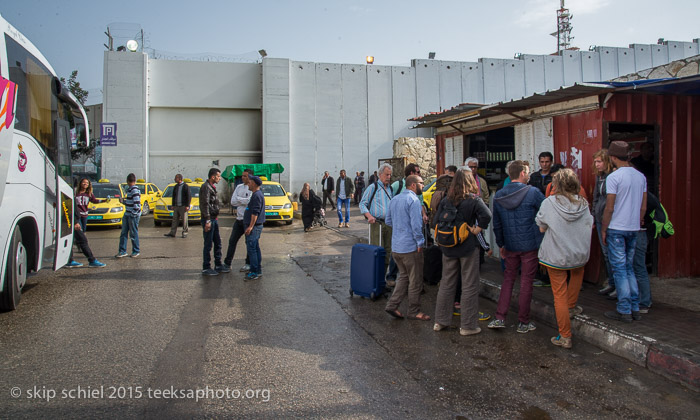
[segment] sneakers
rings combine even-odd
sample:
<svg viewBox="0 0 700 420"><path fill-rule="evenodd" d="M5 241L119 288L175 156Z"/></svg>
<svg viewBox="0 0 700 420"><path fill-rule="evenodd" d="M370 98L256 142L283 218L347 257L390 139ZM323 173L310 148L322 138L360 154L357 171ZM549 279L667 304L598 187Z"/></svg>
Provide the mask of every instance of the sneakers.
<svg viewBox="0 0 700 420"><path fill-rule="evenodd" d="M551 287L551 284L543 281L542 280L538 280L533 283L534 288L535 287Z"/></svg>
<svg viewBox="0 0 700 420"><path fill-rule="evenodd" d="M135 258L139 256L141 254L138 252L132 252L132 255L131 253L130 257Z"/></svg>
<svg viewBox="0 0 700 420"><path fill-rule="evenodd" d="M221 273L227 273L231 272L231 269L229 265L225 264L218 266L214 269L218 272Z"/></svg>
<svg viewBox="0 0 700 420"><path fill-rule="evenodd" d="M107 265L97 260L93 260L95 261L89 263L89 267L95 267L99 268L104 267Z"/></svg>
<svg viewBox="0 0 700 420"><path fill-rule="evenodd" d="M485 321L490 319L491 317L492 316L483 312L479 312L479 321Z"/></svg>
<svg viewBox="0 0 700 420"><path fill-rule="evenodd" d="M163 235L166 237L173 237L174 239L175 235L171 233L167 233Z"/></svg>
<svg viewBox="0 0 700 420"><path fill-rule="evenodd" d="M610 300L617 300L617 292L618 291L614 290L612 292L607 295L607 299Z"/></svg>
<svg viewBox="0 0 700 420"><path fill-rule="evenodd" d="M631 316L634 321L639 321L642 319L641 315L639 311L632 311Z"/></svg>
<svg viewBox="0 0 700 420"><path fill-rule="evenodd" d="M478 334L481 332L481 328L479 327L478 327L474 329L466 329L460 328L460 335L465 336L473 335Z"/></svg>
<svg viewBox="0 0 700 420"><path fill-rule="evenodd" d="M600 289L599 289L597 293L600 295L607 295L615 290L615 287L609 284L608 285Z"/></svg>
<svg viewBox="0 0 700 420"><path fill-rule="evenodd" d="M519 333L527 333L527 332L536 330L536 326L533 322L525 323L520 322L518 326L516 331Z"/></svg>
<svg viewBox="0 0 700 420"><path fill-rule="evenodd" d="M213 269L209 268L210 269L206 269L202 270L202 275L211 276L215 276L219 274L219 272Z"/></svg>
<svg viewBox="0 0 700 420"><path fill-rule="evenodd" d="M631 323L632 321L632 315L630 314L622 314L616 311L609 311L604 313L604 316L611 319L623 322Z"/></svg>
<svg viewBox="0 0 700 420"><path fill-rule="evenodd" d="M114 257L117 258L122 258L127 256L129 255L125 252L120 252Z"/></svg>
<svg viewBox="0 0 700 420"><path fill-rule="evenodd" d="M248 264L246 264L240 268L239 272L249 272L250 270L250 265Z"/></svg>
<svg viewBox="0 0 700 420"><path fill-rule="evenodd" d="M563 337L560 335L556 336L558 337L552 337L551 340L552 344L559 346L566 349L571 349L572 347L572 339Z"/></svg>
<svg viewBox="0 0 700 420"><path fill-rule="evenodd" d="M65 266L69 268L74 268L83 267L83 264L79 262L72 260Z"/></svg>
<svg viewBox="0 0 700 420"><path fill-rule="evenodd" d="M251 272L250 272L246 275L245 279L246 281L255 280L259 279L262 275L262 274Z"/></svg>
<svg viewBox="0 0 700 420"><path fill-rule="evenodd" d="M569 308L569 318L572 319L577 315L581 314L583 311L582 307L577 305L573 308Z"/></svg>
<svg viewBox="0 0 700 420"><path fill-rule="evenodd" d="M504 328L506 327L505 324L504 320L502 320L495 318L488 324L488 328L493 329Z"/></svg>
<svg viewBox="0 0 700 420"><path fill-rule="evenodd" d="M344 224L343 223L339 223L338 226L338 228L343 228L344 226Z"/></svg>
<svg viewBox="0 0 700 420"><path fill-rule="evenodd" d="M182 238L187 238L187 235L189 235L185 232L182 233Z"/></svg>
<svg viewBox="0 0 700 420"><path fill-rule="evenodd" d="M461 312L461 309L459 307L455 306L453 309L453 315L456 316L460 316Z"/></svg>
<svg viewBox="0 0 700 420"><path fill-rule="evenodd" d="M650 307L646 307L640 306L639 311L640 314L645 314L649 313Z"/></svg>
<svg viewBox="0 0 700 420"><path fill-rule="evenodd" d="M349 228L349 223L345 222L347 223L344 223L344 227L347 228Z"/></svg>
<svg viewBox="0 0 700 420"><path fill-rule="evenodd" d="M448 328L448 326L442 325L438 323L435 323L433 329L435 331L440 331L444 329Z"/></svg>

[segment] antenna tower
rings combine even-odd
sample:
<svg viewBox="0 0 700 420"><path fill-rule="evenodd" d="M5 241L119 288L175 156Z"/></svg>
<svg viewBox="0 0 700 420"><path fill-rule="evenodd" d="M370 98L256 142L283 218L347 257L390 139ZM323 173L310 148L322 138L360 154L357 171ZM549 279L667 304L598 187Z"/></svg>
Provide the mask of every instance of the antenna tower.
<svg viewBox="0 0 700 420"><path fill-rule="evenodd" d="M575 47L571 47L571 40L575 38L571 34L573 27L571 23L573 17L569 11L565 6L565 0L560 0L560 7L557 11L557 31L551 34L553 36L557 38L557 54L561 54L562 51L567 50L578 50L579 48Z"/></svg>

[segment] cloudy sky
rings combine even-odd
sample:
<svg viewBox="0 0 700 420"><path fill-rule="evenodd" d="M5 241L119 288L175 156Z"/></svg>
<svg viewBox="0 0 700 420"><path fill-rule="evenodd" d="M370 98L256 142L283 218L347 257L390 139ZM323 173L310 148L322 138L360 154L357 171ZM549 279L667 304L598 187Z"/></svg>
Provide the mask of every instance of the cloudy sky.
<svg viewBox="0 0 700 420"><path fill-rule="evenodd" d="M103 52L108 38L103 33L109 25L118 36L115 47L144 29L145 46L167 57L195 57L206 53L223 58L255 61L258 49L265 49L270 57L280 57L303 61L346 63L364 63L366 55L375 55L375 65L409 65L412 58L426 58L432 50L440 60L475 61L482 57L511 59L515 53L546 54L556 51L556 40L548 34L556 30L556 13L560 0L439 0L427 1L405 0L324 0L259 0L255 1L221 0L180 1L130 0L111 1L97 0L0 0L0 14L26 36L45 54L59 75L67 77L72 70L78 70L80 83L92 93L87 103L99 101L102 86ZM677 41L691 41L700 37L700 9L696 0L567 0L566 5L573 15L573 45L587 50L592 45L624 47L634 43L656 43L659 38Z"/></svg>

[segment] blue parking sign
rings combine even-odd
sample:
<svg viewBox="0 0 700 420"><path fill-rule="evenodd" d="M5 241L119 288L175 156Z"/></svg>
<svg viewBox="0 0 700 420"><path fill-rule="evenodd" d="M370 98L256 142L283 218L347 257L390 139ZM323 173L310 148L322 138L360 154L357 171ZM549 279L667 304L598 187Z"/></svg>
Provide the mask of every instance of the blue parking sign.
<svg viewBox="0 0 700 420"><path fill-rule="evenodd" d="M117 123L101 123L100 146L117 146Z"/></svg>

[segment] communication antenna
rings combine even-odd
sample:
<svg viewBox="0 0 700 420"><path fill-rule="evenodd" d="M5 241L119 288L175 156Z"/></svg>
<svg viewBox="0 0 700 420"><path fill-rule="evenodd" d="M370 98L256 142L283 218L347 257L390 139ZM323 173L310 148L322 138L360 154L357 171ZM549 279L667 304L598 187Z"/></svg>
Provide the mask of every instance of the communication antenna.
<svg viewBox="0 0 700 420"><path fill-rule="evenodd" d="M107 35L108 39L108 44L103 44L107 49L109 51L114 51L113 44L113 38L110 32L110 29L108 25L105 35Z"/></svg>
<svg viewBox="0 0 700 420"><path fill-rule="evenodd" d="M571 34L573 27L571 23L573 16L565 6L565 0L560 0L560 7L557 11L557 31L549 34L557 38L557 55L561 54L563 50L578 50L579 48L575 47L571 47L571 42L574 38Z"/></svg>

